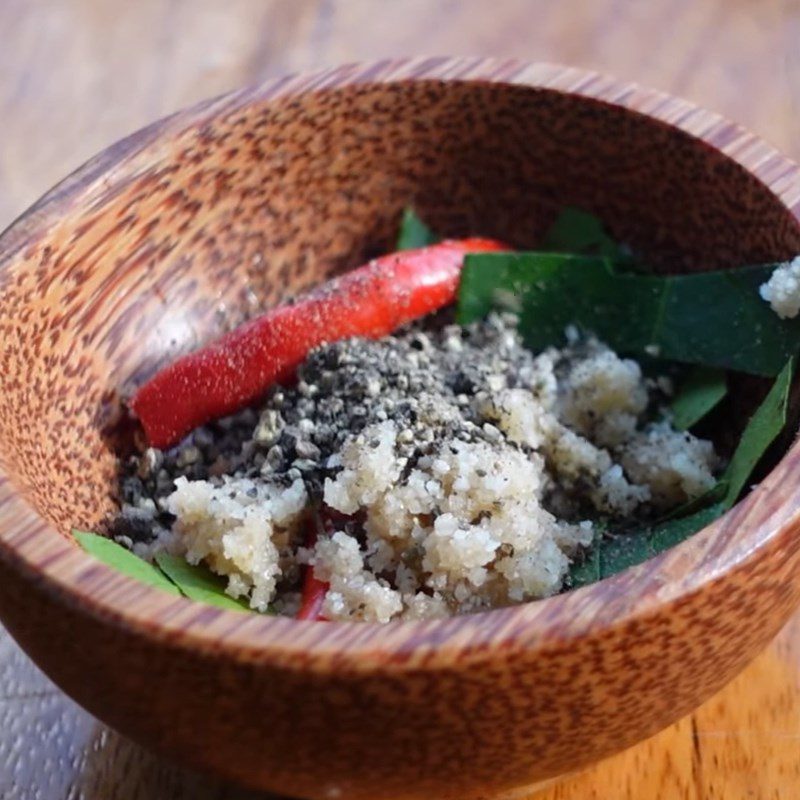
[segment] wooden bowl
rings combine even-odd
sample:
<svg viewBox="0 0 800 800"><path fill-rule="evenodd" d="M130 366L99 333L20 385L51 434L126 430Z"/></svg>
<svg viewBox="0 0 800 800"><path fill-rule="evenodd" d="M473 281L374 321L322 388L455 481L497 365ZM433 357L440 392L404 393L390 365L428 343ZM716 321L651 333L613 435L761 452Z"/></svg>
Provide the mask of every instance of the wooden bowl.
<svg viewBox="0 0 800 800"><path fill-rule="evenodd" d="M800 252L799 169L755 136L687 102L588 72L521 62L440 58L345 67L270 83L207 102L152 125L111 147L50 192L3 235L0 246L0 614L13 636L51 678L89 711L128 736L171 757L254 787L314 798L466 798L542 781L627 747L680 718L724 685L769 641L799 602L798 445L728 515L675 549L599 584L528 605L442 621L377 625L303 622L223 611L172 597L121 576L80 552L68 534L71 526L96 527L112 512L121 394L168 361L272 302L390 247L402 208L411 202L441 232L496 236L521 246L534 244L561 206L572 203L596 212L658 269L695 270L784 258Z"/></svg>

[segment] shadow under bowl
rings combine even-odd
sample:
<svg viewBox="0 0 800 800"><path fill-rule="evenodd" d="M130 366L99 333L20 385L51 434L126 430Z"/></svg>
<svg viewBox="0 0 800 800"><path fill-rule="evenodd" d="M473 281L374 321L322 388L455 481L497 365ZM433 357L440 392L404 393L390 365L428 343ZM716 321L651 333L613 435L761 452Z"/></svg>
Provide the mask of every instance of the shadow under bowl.
<svg viewBox="0 0 800 800"><path fill-rule="evenodd" d="M798 445L726 516L673 550L600 583L532 604L442 621L377 625L308 623L223 611L172 597L118 575L80 551L68 534L71 526L96 527L112 512L121 395L165 363L268 305L391 247L402 207L412 203L435 228L451 236L480 232L522 247L534 244L564 204L595 212L657 270L690 271L786 258L800 252L800 171L751 133L683 101L581 70L509 61L441 58L358 65L277 81L207 102L156 123L113 146L53 190L0 237L0 616L18 642L58 685L95 715L131 738L182 761L254 787L315 798L462 798L530 784L580 767L649 736L694 708L734 676L774 636L798 602ZM735 389L743 408L753 404L748 385Z"/></svg>

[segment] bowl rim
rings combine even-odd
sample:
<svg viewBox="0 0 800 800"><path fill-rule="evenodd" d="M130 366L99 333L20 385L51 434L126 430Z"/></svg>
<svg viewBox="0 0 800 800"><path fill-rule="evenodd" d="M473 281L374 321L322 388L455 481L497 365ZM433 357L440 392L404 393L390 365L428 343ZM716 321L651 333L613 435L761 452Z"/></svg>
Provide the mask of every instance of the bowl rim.
<svg viewBox="0 0 800 800"><path fill-rule="evenodd" d="M791 532L792 524L800 515L800 488L777 493L800 463L800 442L795 442L768 476L727 514L674 548L600 582L535 602L443 620L391 622L385 625L355 622L317 623L224 610L176 597L139 583L98 562L40 518L13 486L0 460L0 557L49 595L80 612L136 634L215 657L253 663L278 663L286 669L363 672L378 670L441 669L488 658L498 650L507 655L567 647L573 640L641 621L702 591L704 587L759 558L768 545L778 546ZM0 234L0 272L16 254L46 234L66 214L130 179L142 165L164 153L173 137L257 102L356 85L427 81L505 84L572 95L653 119L701 141L730 158L763 183L795 218L800 220L800 168L759 137L715 113L667 94L588 70L516 59L443 57L389 59L347 65L282 77L207 100L157 121L108 147L58 184Z"/></svg>

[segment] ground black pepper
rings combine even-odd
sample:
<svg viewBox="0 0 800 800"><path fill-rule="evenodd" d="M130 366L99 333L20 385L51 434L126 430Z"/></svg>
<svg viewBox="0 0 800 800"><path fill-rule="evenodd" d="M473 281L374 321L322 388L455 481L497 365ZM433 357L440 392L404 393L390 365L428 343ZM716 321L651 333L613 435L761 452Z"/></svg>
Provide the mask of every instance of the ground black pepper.
<svg viewBox="0 0 800 800"><path fill-rule="evenodd" d="M375 423L392 419L399 429L398 452L409 472L420 458L433 451L435 443L443 439L496 442L505 436L480 414L478 398L496 386L534 388L533 355L512 336L512 321L495 316L467 327L443 324L431 330L415 325L379 340L350 339L317 347L299 369L295 385L276 387L268 396L258 414L253 408L195 430L178 446L166 452L150 449L126 463L121 481L122 513L115 523L115 534L144 542L172 522L171 517L160 509L159 501L173 491L175 477L215 480L224 474L254 478L285 485L302 476L312 500L320 500L325 479L339 471L338 452L346 439Z"/></svg>

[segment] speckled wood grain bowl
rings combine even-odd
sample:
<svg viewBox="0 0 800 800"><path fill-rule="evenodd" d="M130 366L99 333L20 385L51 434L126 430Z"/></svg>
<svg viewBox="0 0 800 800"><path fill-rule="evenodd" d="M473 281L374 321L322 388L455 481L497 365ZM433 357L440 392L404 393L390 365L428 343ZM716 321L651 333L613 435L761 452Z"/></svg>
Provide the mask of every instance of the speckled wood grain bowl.
<svg viewBox="0 0 800 800"><path fill-rule="evenodd" d="M671 551L600 583L536 603L443 621L375 625L303 622L219 610L161 593L117 574L80 551L68 534L71 526L97 527L112 510L116 452L124 443L119 397L165 363L258 310L390 247L402 207L413 203L435 228L453 236L474 232L532 246L564 204L594 211L657 270L698 270L785 258L800 251L800 170L752 134L684 101L576 69L495 60L426 59L353 66L277 81L202 104L150 126L113 146L58 186L6 231L0 243L0 615L14 637L57 684L99 718L136 740L180 761L252 786L303 797L408 798L491 796L579 768L647 737L690 711L733 677L774 635L800 600L798 445L793 446L746 499L720 520ZM737 407L751 410L762 387L750 382L735 389Z"/></svg>

